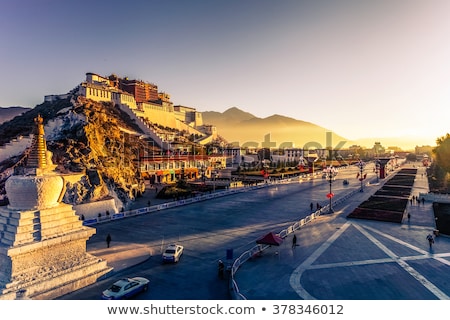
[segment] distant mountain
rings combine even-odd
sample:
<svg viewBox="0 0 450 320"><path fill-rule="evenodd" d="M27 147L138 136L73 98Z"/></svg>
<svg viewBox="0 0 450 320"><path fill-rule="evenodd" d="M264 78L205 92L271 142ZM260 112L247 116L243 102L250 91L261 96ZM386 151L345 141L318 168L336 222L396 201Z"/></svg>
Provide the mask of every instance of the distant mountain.
<svg viewBox="0 0 450 320"><path fill-rule="evenodd" d="M10 120L19 115L30 110L30 108L28 108L17 106L12 106L10 107L0 107L0 124Z"/></svg>
<svg viewBox="0 0 450 320"><path fill-rule="evenodd" d="M202 112L203 119L207 118L207 123L217 125L218 122L226 122L230 124L237 123L245 120L249 120L257 117L247 112L245 112L235 107L232 107L222 113L214 111L210 111Z"/></svg>
<svg viewBox="0 0 450 320"><path fill-rule="evenodd" d="M307 147L311 145L324 148L330 145L334 147L341 141L346 141L348 140L334 133L329 129L307 122L276 114L265 118L259 118L238 108L234 107L221 113L212 111L202 112L203 122L206 124L216 125L219 135L231 143L237 143L241 146L246 143L257 144L262 147L263 142L270 142L272 148L279 147L289 147L289 145L296 147Z"/></svg>

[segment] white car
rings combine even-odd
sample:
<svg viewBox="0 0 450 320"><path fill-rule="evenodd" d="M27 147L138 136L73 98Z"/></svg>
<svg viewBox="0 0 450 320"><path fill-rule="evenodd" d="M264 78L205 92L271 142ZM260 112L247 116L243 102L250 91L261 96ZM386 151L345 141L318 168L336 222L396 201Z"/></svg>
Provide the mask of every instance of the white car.
<svg viewBox="0 0 450 320"><path fill-rule="evenodd" d="M149 280L145 278L141 277L135 277L133 278L126 278L119 280L112 284L110 288L102 292L102 299L111 300L125 299L130 298L139 293L148 290Z"/></svg>
<svg viewBox="0 0 450 320"><path fill-rule="evenodd" d="M183 253L183 246L175 244L170 244L165 250L162 255L162 258L163 262L170 262L174 263L178 262L180 258Z"/></svg>

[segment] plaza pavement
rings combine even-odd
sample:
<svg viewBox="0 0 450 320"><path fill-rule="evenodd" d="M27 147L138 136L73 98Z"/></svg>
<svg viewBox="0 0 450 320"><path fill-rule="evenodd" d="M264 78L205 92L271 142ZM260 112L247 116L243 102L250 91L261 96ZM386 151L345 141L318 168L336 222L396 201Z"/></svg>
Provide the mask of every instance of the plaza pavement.
<svg viewBox="0 0 450 320"><path fill-rule="evenodd" d="M268 248L260 257L251 259L240 266L234 277L241 297L250 300L282 300L309 299L332 300L409 300L450 299L450 238L441 235L437 237L432 248L429 248L426 236L435 230L435 224L432 203L408 202L407 211L411 215L409 222L406 213L401 224L357 219L347 219L346 216L363 201L379 189L381 185L372 184L365 187L364 192L358 193L339 205L334 206L334 213L320 216L295 232L298 246L292 247L292 234L287 236L281 245ZM132 249L124 243L114 243L114 238L111 248L100 247L99 242L92 247L88 247L88 252L107 260L109 265L117 272L149 259L149 253L145 246L134 245ZM420 167L411 194L417 195L428 191L427 177L423 174L426 168ZM153 205L161 200L151 199Z"/></svg>
<svg viewBox="0 0 450 320"><path fill-rule="evenodd" d="M407 211L411 216L409 221L405 212L402 224L345 218L353 209L377 190L381 186L368 186L364 192L355 195L346 202L336 207L334 214L324 215L296 231L297 245L292 249L292 234L286 238L281 246L268 248L261 257L250 260L242 265L236 273L235 280L243 297L250 300L280 299L359 300L411 300L450 299L450 238L441 235L435 238L435 243L430 250L426 236L435 230L435 223L432 203L408 202ZM417 195L428 191L427 177L423 174L426 168L419 168L411 194Z"/></svg>

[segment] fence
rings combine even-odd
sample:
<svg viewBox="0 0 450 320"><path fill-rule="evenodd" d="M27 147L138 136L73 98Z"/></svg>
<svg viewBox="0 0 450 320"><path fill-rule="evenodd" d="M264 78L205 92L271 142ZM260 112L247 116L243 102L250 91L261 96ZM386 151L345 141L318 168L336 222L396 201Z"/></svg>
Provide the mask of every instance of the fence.
<svg viewBox="0 0 450 320"><path fill-rule="evenodd" d="M450 203L450 195L448 194L429 193L419 193L419 199L423 199L422 198L429 202L435 202L446 203Z"/></svg>
<svg viewBox="0 0 450 320"><path fill-rule="evenodd" d="M167 209L186 205L194 203L230 195L243 192L248 192L253 190L278 184L289 183L296 183L309 180L313 178L313 174L307 174L295 178L291 178L280 180L276 180L251 186L236 188L230 188L226 190L205 194L186 199L178 200L132 210L117 212L107 215L103 215L93 218L85 219L82 224L88 226L125 218L159 211Z"/></svg>
<svg viewBox="0 0 450 320"><path fill-rule="evenodd" d="M271 246L268 245L255 245L255 246L241 254L233 263L231 267L230 274L231 277L230 282L230 290L234 300L246 300L245 296L241 293L240 293L238 285L234 278L235 274L241 265L250 259L261 254L265 250ZM281 230L278 234L282 239L286 238L290 234L300 229L305 225L315 220L319 216L325 213L329 212L330 203L320 209L305 217L295 222L291 225L285 229ZM338 205L344 202L354 195L361 193L359 188L352 191L335 201L331 205L333 206Z"/></svg>

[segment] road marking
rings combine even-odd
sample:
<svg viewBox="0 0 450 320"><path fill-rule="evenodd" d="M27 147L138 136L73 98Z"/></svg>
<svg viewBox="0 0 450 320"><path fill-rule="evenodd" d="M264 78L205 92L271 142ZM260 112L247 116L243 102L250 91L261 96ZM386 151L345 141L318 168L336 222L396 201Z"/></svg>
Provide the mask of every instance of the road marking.
<svg viewBox="0 0 450 320"><path fill-rule="evenodd" d="M291 275L290 280L290 284L292 288L296 291L299 296L305 299L310 300L315 300L316 298L309 294L309 293L301 284L301 277L304 271L308 270L317 258L326 251L336 239L338 239L341 234L350 226L350 222L347 222L326 241L311 255L301 264L297 267Z"/></svg>
<svg viewBox="0 0 450 320"><path fill-rule="evenodd" d="M378 247L390 257L406 271L437 297L442 300L448 300L450 297L448 296L432 283L400 257L395 254L378 240L371 235L368 231L358 224L353 225L364 235ZM396 242L405 244L406 243L396 238L390 237ZM427 254L427 252L421 249L416 248L417 251ZM383 233L377 232L383 235ZM415 247L413 246L408 246L409 247Z"/></svg>
<svg viewBox="0 0 450 320"><path fill-rule="evenodd" d="M303 262L292 273L290 279L290 285L302 299L313 300L317 299L309 293L301 284L301 278L304 272L309 270L338 267L375 264L382 263L395 262L438 298L444 300L450 299L450 297L442 291L427 279L423 275L408 264L407 261L411 260L428 259L433 259L450 266L450 262L444 258L450 256L450 253L432 254L427 251L373 228L366 226L362 226L357 223L353 223L348 221ZM331 245L335 240L339 238L351 224L368 239L384 252L389 258L359 260L361 261L352 261L314 265L313 264ZM419 254L415 256L400 257L393 252L372 235L369 231L379 234L386 238L418 252Z"/></svg>

